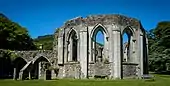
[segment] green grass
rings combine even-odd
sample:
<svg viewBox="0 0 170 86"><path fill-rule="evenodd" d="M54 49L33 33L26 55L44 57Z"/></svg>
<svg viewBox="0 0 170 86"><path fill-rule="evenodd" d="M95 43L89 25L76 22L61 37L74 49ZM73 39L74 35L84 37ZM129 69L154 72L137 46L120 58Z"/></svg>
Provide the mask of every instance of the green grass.
<svg viewBox="0 0 170 86"><path fill-rule="evenodd" d="M134 79L118 80L80 80L68 79L52 80L42 81L44 80L29 80L21 81L5 80L0 80L0 86L170 86L170 76L168 75L156 75L155 80L156 81L152 81L140 80Z"/></svg>

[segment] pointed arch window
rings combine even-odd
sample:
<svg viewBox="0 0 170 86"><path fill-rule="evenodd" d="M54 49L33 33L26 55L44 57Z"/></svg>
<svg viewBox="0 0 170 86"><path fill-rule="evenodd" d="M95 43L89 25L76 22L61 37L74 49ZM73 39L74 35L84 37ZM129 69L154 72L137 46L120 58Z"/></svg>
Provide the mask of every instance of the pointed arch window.
<svg viewBox="0 0 170 86"><path fill-rule="evenodd" d="M106 44L108 36L107 34L108 34L106 30L103 26L99 25L96 26L98 27L94 28L93 32L92 30L91 39L91 53L92 51L91 57L91 61L94 62L99 61L103 61L103 59L109 59L106 57L104 57L104 51L106 48Z"/></svg>
<svg viewBox="0 0 170 86"><path fill-rule="evenodd" d="M133 60L132 55L134 43L132 42L134 42L133 39L134 35L131 29L129 28L131 27L128 27L124 29L122 35L122 43L123 49L122 50L123 58L123 62L132 62L132 58Z"/></svg>
<svg viewBox="0 0 170 86"><path fill-rule="evenodd" d="M67 52L68 50L67 58L68 56L68 61L75 61L73 62L78 61L77 56L78 52L77 54L78 43L78 39L76 31L75 31L73 28L69 34L68 41L67 40L68 44L67 47L68 45Z"/></svg>

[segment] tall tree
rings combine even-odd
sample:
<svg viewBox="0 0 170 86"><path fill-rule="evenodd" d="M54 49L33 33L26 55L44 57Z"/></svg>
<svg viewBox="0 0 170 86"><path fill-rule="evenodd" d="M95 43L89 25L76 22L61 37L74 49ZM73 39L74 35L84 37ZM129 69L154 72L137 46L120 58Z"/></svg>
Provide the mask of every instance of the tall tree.
<svg viewBox="0 0 170 86"><path fill-rule="evenodd" d="M150 69L150 70L158 72L163 71L168 71L170 66L169 64L170 60L170 44L169 46L170 40L170 21L162 21L164 22L159 22L155 29L150 30L149 34L148 32L149 44L149 51L150 49L149 53Z"/></svg>
<svg viewBox="0 0 170 86"><path fill-rule="evenodd" d="M1 12L0 15L0 79L3 78L11 78L13 71L13 67L12 69L13 65L12 58L15 57L14 54L11 53L10 50L29 50L36 49L36 46L34 44L32 39L29 35L27 29L21 26L15 22L13 22L3 14ZM4 49L10 49L8 50L2 50Z"/></svg>
<svg viewBox="0 0 170 86"><path fill-rule="evenodd" d="M31 37L30 37L26 28L22 27L18 24L15 22L13 22L4 15L1 12L0 14L0 48L3 49L19 50L25 50L36 49L35 44L34 46L33 41Z"/></svg>

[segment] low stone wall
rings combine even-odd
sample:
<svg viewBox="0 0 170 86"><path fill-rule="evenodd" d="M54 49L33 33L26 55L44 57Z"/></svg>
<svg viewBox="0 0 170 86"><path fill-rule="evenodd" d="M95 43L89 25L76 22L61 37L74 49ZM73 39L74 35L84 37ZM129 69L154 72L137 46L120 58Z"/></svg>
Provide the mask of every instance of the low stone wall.
<svg viewBox="0 0 170 86"><path fill-rule="evenodd" d="M104 63L100 62L102 63L90 63L88 69L88 75L89 77L100 76L110 76L111 72L110 73L111 68L110 70L110 64L108 63Z"/></svg>
<svg viewBox="0 0 170 86"><path fill-rule="evenodd" d="M59 67L59 73L57 77L60 78L71 78L80 79L81 77L81 68L79 63L68 63L64 64L65 65ZM88 70L88 75L89 77L100 76L104 76L109 77L111 74L111 70L110 63L103 63L98 62L96 63L89 63ZM123 78L127 78L131 77L134 78L132 77L137 77L137 68L138 64L130 63L124 63L122 64L123 68Z"/></svg>
<svg viewBox="0 0 170 86"><path fill-rule="evenodd" d="M132 63L124 63L122 64L123 66L123 76L124 78L129 77L137 77L137 68L138 64Z"/></svg>
<svg viewBox="0 0 170 86"><path fill-rule="evenodd" d="M82 74L81 73L81 68L79 63L67 63L62 66L59 66L59 72L57 78L71 78L80 79ZM111 68L110 70L110 64L108 63L89 63L88 70L88 75L89 77L100 76L110 76L111 72L110 73Z"/></svg>
<svg viewBox="0 0 170 86"><path fill-rule="evenodd" d="M79 79L81 76L81 68L79 63L68 63L64 64L64 65L59 67L59 71L58 78L74 78Z"/></svg>

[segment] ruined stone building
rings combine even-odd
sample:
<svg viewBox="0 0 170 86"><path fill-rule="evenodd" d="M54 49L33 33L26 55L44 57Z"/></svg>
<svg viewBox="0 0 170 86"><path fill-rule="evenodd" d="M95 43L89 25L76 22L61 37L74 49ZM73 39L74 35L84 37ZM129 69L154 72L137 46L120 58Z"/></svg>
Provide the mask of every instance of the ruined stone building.
<svg viewBox="0 0 170 86"><path fill-rule="evenodd" d="M127 17L122 15L118 15L97 15L89 16L85 18L79 17L72 19L68 21L54 33L54 41L53 50L22 51L11 51L19 58L14 58L13 61L14 65L13 74L14 79L41 79L45 77L45 79L58 78L73 78L80 79L89 78L102 77L106 77L110 79L119 79L132 77L133 78L140 78L144 74L148 74L148 57L147 59L148 53L148 42L144 28L142 26L140 21L134 18ZM104 43L102 44L96 42L96 36L99 31L103 33ZM123 34L128 34L128 42L123 43ZM0 50L0 57L2 52L4 50Z"/></svg>
<svg viewBox="0 0 170 86"><path fill-rule="evenodd" d="M148 42L144 28L142 26L140 21L134 18L127 17L122 15L92 15L94 16L89 16L85 18L79 17L76 18L68 21L60 28L59 33L55 34L57 38L54 39L58 39L56 46L54 46L54 50L58 51L58 56L57 54L59 69L59 73L58 77L62 78L66 77L73 78L89 78L99 76L103 77L106 76L109 78L117 79L129 77L133 77L140 78L143 74L147 74L148 72L147 65L148 67L148 59L147 57L148 53L148 49L147 42ZM97 46L96 39L96 35L98 31L102 32L104 36L104 44L101 46ZM128 41L125 46L123 43L123 34L125 34L125 32L128 36Z"/></svg>

